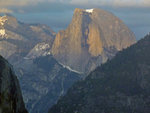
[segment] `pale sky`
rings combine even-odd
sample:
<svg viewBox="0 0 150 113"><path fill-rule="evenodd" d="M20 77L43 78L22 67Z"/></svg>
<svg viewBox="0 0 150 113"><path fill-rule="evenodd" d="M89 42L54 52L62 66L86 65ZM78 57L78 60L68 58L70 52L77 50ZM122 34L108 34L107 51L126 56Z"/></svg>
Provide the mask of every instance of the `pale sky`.
<svg viewBox="0 0 150 113"><path fill-rule="evenodd" d="M76 8L101 8L113 13L114 14L124 21L124 22L135 34L137 38L138 39L139 39L145 35L146 33L150 32L150 0L0 0L0 13L10 13L15 16L21 21L29 23L37 23L46 24L56 31L66 28L70 22L73 14L73 10Z"/></svg>

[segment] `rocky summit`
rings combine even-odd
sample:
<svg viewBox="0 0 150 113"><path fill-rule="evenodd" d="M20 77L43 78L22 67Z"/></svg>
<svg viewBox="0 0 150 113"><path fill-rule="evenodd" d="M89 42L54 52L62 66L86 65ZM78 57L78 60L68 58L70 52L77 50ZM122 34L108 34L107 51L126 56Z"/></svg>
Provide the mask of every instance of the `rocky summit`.
<svg viewBox="0 0 150 113"><path fill-rule="evenodd" d="M57 60L64 64L69 66L74 69L81 72L88 73L99 65L107 61L107 59L112 58L116 53L116 52L128 47L136 42L134 34L130 31L128 27L118 18L111 13L100 9L82 9L76 8L73 16L72 21L66 30L63 30L57 33L56 38L52 47L52 53Z"/></svg>
<svg viewBox="0 0 150 113"><path fill-rule="evenodd" d="M14 73L11 65L1 56L0 57L0 113L27 113L27 109L26 111L22 96L18 80Z"/></svg>

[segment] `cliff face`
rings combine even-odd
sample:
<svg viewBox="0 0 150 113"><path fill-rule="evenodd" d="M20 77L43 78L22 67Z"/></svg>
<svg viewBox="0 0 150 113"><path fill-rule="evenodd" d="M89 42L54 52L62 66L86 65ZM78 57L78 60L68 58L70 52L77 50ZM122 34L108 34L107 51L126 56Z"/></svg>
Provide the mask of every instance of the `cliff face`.
<svg viewBox="0 0 150 113"><path fill-rule="evenodd" d="M116 52L128 47L136 42L135 39L134 35L122 21L112 14L103 10L97 9L84 10L82 9L75 9L74 14L72 21L66 30L62 31L61 31L57 34L52 48L52 52L56 59L65 64L70 66L74 69L83 72L89 72L102 63L106 62L107 59L112 57L114 56ZM98 64L94 62L99 62Z"/></svg>
<svg viewBox="0 0 150 113"><path fill-rule="evenodd" d="M26 110L24 105L22 96L20 88L19 83L16 76L15 76L11 66L5 59L0 56L0 113L27 113L27 110Z"/></svg>
<svg viewBox="0 0 150 113"><path fill-rule="evenodd" d="M55 105L50 109L49 113L149 113L150 111L150 71L150 35L148 35L143 39L141 40L136 44L120 52L118 52L116 56L111 60L99 67L90 74L86 79L75 84L73 86L64 97L61 98L56 105Z"/></svg>

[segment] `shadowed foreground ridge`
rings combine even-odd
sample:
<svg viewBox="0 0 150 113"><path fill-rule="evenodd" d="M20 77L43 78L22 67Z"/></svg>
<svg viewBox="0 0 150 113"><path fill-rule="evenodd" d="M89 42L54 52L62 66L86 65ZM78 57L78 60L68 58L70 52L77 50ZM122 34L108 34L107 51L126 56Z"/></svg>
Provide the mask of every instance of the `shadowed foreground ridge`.
<svg viewBox="0 0 150 113"><path fill-rule="evenodd" d="M15 77L14 73L12 69L12 66L3 58L0 56L0 113L27 113L27 110L26 110L24 105L22 96L21 91L19 85L19 83L16 76Z"/></svg>
<svg viewBox="0 0 150 113"><path fill-rule="evenodd" d="M81 75L66 68L54 59L52 55L47 55L49 56L41 56L32 60L23 60L25 61L21 64L23 65L18 65L15 67L19 66L18 71L16 72L18 76L18 78L21 82L20 86L21 86L23 94L24 101L29 112L30 113L47 113L50 107L54 105L58 100L59 98L65 94L66 94L67 90L77 81L80 80L82 75Z"/></svg>
<svg viewBox="0 0 150 113"><path fill-rule="evenodd" d="M150 35L148 35L143 39L141 40L136 44L120 52L110 61L109 61L100 67L99 67L88 76L84 81L76 83L68 92L64 97L59 100L57 104L52 107L49 111L49 113L150 113Z"/></svg>

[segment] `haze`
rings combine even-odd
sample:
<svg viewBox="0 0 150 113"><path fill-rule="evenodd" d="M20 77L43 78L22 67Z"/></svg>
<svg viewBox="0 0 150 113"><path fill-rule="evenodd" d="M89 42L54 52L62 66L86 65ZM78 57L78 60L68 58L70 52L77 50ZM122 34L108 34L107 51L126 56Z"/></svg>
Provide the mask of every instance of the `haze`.
<svg viewBox="0 0 150 113"><path fill-rule="evenodd" d="M149 32L150 28L150 12L149 14L150 8L150 0L131 0L133 1L127 0L92 0L92 2L89 0L35 0L1 0L0 3L0 13L10 13L15 16L20 20L24 22L33 23L38 23L45 24L51 27L56 32L67 27L71 20L73 14L73 10L78 7L79 8L101 8L111 12L123 20L126 25L133 31L136 36L137 40L138 40L142 37L147 33Z"/></svg>

